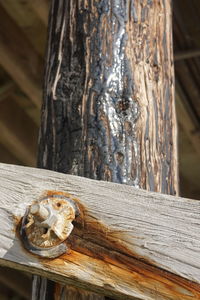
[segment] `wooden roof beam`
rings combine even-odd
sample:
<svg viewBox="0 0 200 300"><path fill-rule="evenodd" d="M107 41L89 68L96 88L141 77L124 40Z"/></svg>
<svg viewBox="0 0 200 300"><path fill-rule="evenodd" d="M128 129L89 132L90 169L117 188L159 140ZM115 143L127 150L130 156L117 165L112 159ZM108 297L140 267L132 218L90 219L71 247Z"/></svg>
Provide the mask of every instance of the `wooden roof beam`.
<svg viewBox="0 0 200 300"><path fill-rule="evenodd" d="M31 166L35 166L36 159L36 155L37 137L38 129L34 122L30 119L23 109L18 106L14 100L10 97L0 102L0 143L4 145L12 155L25 164Z"/></svg>
<svg viewBox="0 0 200 300"><path fill-rule="evenodd" d="M33 102L40 109L42 96L41 95L41 79L43 71L43 61L33 48L29 41L27 39L25 35L15 22L13 21L1 5L0 6L0 18L1 22L0 31L0 63L2 66L18 85L21 89Z"/></svg>
<svg viewBox="0 0 200 300"><path fill-rule="evenodd" d="M44 276L56 281L110 296L116 299L139 299L144 300L167 299L180 299L185 300L200 299L200 254L199 250L200 240L199 231L200 221L199 217L200 201L160 194L146 191L129 186L101 181L96 181L77 176L68 175L46 170L0 164L0 217L1 221L0 234L0 264ZM21 219L29 206L44 198L48 197L52 199L52 195L58 195L53 201L62 201L63 196L74 201L79 208L79 215L73 223L75 227L67 240L67 244L71 249L61 256L53 259L37 256L25 249L19 234ZM63 201L60 208L63 210Z"/></svg>

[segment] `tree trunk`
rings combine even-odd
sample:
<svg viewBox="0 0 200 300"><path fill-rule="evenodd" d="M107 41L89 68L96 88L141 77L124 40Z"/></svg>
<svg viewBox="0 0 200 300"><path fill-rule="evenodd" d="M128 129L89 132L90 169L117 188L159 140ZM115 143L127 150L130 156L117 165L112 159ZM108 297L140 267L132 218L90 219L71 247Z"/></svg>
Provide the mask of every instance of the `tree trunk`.
<svg viewBox="0 0 200 300"><path fill-rule="evenodd" d="M50 13L49 26L49 34L42 114L42 121L39 142L38 166L44 168L100 180L104 180L127 184L153 191L177 195L177 158L176 135L176 121L174 103L174 81L172 47L171 13L170 0L160 0L156 1L148 0L100 0L76 0L53 0ZM72 288L67 290L57 285L55 290L53 284L37 278L34 287L36 299L50 299L49 294L57 299L62 298L68 293L67 299L83 299L77 290L72 298ZM87 299L98 299L94 295L85 293ZM43 291L43 297L39 297L39 289Z"/></svg>

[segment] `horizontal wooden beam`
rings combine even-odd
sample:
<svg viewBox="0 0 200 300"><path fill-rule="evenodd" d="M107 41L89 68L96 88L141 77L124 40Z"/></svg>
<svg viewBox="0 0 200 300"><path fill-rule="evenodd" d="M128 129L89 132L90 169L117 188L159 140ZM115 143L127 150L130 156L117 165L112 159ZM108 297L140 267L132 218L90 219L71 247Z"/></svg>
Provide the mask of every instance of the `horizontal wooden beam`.
<svg viewBox="0 0 200 300"><path fill-rule="evenodd" d="M30 119L23 109L19 107L15 101L10 97L0 102L0 143L15 157L24 164L31 166L35 166L36 162L36 157L37 139L38 129L34 122Z"/></svg>
<svg viewBox="0 0 200 300"><path fill-rule="evenodd" d="M0 63L2 66L19 86L24 93L30 98L37 107L41 106L42 93L41 90L42 84L43 62L40 56L36 52L31 44L26 37L22 30L18 26L10 17L0 4L0 18L1 22L0 31Z"/></svg>
<svg viewBox="0 0 200 300"><path fill-rule="evenodd" d="M149 192L124 185L92 180L80 177L72 176L45 170L0 164L0 217L1 221L0 234L0 264L41 275L62 283L67 283L85 289L108 295L117 299L146 299L150 300L161 299L200 299L200 237L199 233L200 219L199 215L200 207L200 201L192 200ZM32 254L24 248L19 235L20 221L28 207L43 196L51 195L51 193L63 194L74 199L81 213L74 223L74 229L68 239L67 244L72 249L56 259L42 258Z"/></svg>

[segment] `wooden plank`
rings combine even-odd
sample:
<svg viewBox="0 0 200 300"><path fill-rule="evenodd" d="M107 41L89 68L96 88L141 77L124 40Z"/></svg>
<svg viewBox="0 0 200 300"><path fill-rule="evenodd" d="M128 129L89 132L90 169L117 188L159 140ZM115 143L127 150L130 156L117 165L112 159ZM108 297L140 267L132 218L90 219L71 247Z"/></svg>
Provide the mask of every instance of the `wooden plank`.
<svg viewBox="0 0 200 300"><path fill-rule="evenodd" d="M28 95L29 97L37 107L41 107L41 81L43 66L43 62L40 56L36 52L22 31L17 25L9 16L4 9L0 5L0 17L1 21L0 32L0 63L2 66L9 74L20 87L24 93Z"/></svg>
<svg viewBox="0 0 200 300"><path fill-rule="evenodd" d="M27 165L31 166L35 166L36 162L36 155L37 139L38 129L34 122L29 118L26 114L15 102L11 97L10 97L0 102L0 143L4 145L5 149L6 147L10 153L20 161Z"/></svg>
<svg viewBox="0 0 200 300"><path fill-rule="evenodd" d="M200 206L200 201L192 200L149 192L124 185L93 180L44 170L0 164L0 201L1 205L0 212L1 223L0 234L0 264L23 270L36 274L41 275L62 283L66 283L120 299L200 299L200 241L199 232L200 220L199 216ZM71 246L71 251L55 259L41 259L24 249L18 236L18 225L28 206L47 192L56 190L69 193L75 197L80 209L81 213L74 225L74 230L69 239Z"/></svg>

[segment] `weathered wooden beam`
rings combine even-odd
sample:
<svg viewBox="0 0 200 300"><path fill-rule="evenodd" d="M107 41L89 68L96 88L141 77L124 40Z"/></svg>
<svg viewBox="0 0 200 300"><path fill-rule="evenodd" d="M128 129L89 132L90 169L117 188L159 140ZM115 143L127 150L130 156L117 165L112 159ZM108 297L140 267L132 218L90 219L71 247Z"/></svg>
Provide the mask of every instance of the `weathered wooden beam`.
<svg viewBox="0 0 200 300"><path fill-rule="evenodd" d="M199 233L200 219L199 215L200 207L200 201L192 200L149 192L129 186L88 179L39 169L20 167L10 165L0 164L0 216L1 220L0 237L0 264L48 277L56 281L115 297L117 299L193 299L200 299L200 240ZM55 259L41 258L24 249L19 234L20 221L28 206L43 196L59 192L73 198L79 207L80 214L74 223L74 228L67 242L71 249L65 254Z"/></svg>
<svg viewBox="0 0 200 300"><path fill-rule="evenodd" d="M22 108L21 109L11 97L10 97L0 102L0 143L4 145L4 147L20 161L27 165L31 166L35 166L36 162L36 157L37 135L38 131L37 127L24 111Z"/></svg>
<svg viewBox="0 0 200 300"><path fill-rule="evenodd" d="M41 104L41 81L43 66L43 62L41 58L34 49L30 42L28 40L23 32L19 27L10 17L0 4L0 17L1 21L0 32L0 63L2 66L9 74L19 86L25 94L27 94L29 97L38 108Z"/></svg>

